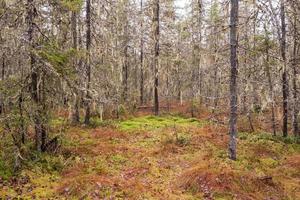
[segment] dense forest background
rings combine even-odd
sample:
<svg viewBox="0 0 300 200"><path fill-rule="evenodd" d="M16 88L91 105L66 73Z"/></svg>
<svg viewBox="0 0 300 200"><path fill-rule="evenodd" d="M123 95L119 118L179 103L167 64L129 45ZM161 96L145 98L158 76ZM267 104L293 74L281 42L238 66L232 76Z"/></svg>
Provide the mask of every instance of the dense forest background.
<svg viewBox="0 0 300 200"><path fill-rule="evenodd" d="M98 127L110 127L136 116L153 115L157 117L157 128L161 128L159 121L168 119L163 117L175 113L188 118L207 121L217 127L223 127L211 138L221 138L217 133L223 132L225 138L223 144L230 159L239 161L239 144L240 137L264 133L271 140L282 142L283 147L286 142L296 148L296 158L299 162L299 130L300 45L300 3L296 0L191 0L184 1L166 0L12 0L0 0L0 122L1 126L0 145L0 186L15 187L11 181L5 182L15 176L20 177L21 172L41 162L47 156L56 159L63 155L63 163L71 157L76 160L68 150L68 142L73 141L66 133L74 129L94 129ZM175 135L176 143L185 144L185 140ZM260 180L268 182L273 177L266 175ZM300 194L296 186L295 195ZM122 131L132 130L123 127Z"/></svg>

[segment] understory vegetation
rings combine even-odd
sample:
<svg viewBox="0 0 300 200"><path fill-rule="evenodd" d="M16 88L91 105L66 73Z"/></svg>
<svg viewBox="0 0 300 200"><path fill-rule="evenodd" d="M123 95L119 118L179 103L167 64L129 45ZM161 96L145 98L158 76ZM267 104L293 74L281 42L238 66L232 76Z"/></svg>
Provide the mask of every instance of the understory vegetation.
<svg viewBox="0 0 300 200"><path fill-rule="evenodd" d="M19 198L54 199L153 199L294 199L300 196L299 180L300 176L300 145L296 138L273 137L270 133L259 131L253 133L241 132L238 137L238 158L235 162L228 158L227 147L229 137L226 131L226 127L203 118L190 118L174 114L157 116L146 115L119 120L101 121L97 118L93 119L94 124L90 126L73 126L58 117L52 122L54 131L60 135L60 149L54 153L40 153L29 151L30 146L25 148L20 161L23 169L14 173L13 164L16 159L7 155L14 149L2 148L12 142L9 135L2 136L1 140L0 181L0 197L4 199Z"/></svg>

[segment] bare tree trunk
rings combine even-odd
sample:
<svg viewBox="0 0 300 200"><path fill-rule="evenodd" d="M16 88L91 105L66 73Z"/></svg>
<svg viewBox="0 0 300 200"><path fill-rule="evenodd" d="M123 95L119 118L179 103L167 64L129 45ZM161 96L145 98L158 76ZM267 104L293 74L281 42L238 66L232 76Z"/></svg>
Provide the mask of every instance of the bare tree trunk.
<svg viewBox="0 0 300 200"><path fill-rule="evenodd" d="M167 62L166 69L166 87L167 93L166 91L167 99L167 111L170 112L170 88L169 73L169 65Z"/></svg>
<svg viewBox="0 0 300 200"><path fill-rule="evenodd" d="M6 66L5 62L6 56L3 52L2 59L2 63L1 76L1 80L4 81L5 77L5 64ZM4 113L4 105L5 107L4 103L4 100L2 96L0 96L1 100L0 98L0 114Z"/></svg>
<svg viewBox="0 0 300 200"><path fill-rule="evenodd" d="M197 0L198 10L198 15L199 35L199 53L198 74L198 90L199 100L200 106L202 103L202 91L203 83L202 85L203 76L203 72L201 64L201 50L202 34L201 30L202 20L202 9L203 5L202 4L202 0Z"/></svg>
<svg viewBox="0 0 300 200"><path fill-rule="evenodd" d="M124 49L124 57L122 71L123 79L123 95L122 93L123 102L127 102L128 98L128 58L129 60L128 51L128 43L127 39L128 35L128 26L126 23L124 33L126 38ZM125 22L127 23L129 22Z"/></svg>
<svg viewBox="0 0 300 200"><path fill-rule="evenodd" d="M73 97L73 107L71 119L72 123L76 124L80 122L79 104L79 93L76 87L75 86ZM73 49L76 50L77 50L77 16L76 11L72 11L71 21L72 35ZM77 71L77 65L78 63L76 57L74 57L73 66L76 71ZM76 80L76 86L78 86L78 80ZM78 73L77 74L78 76Z"/></svg>
<svg viewBox="0 0 300 200"><path fill-rule="evenodd" d="M90 58L91 36L91 2L90 0L86 0L86 24L87 28L86 33L86 52L87 50L86 67L87 81L86 90L86 107L85 120L85 124L90 124L91 110L90 106L91 102L90 88L91 80L91 62Z"/></svg>
<svg viewBox="0 0 300 200"><path fill-rule="evenodd" d="M230 88L230 120L229 124L230 128L230 132L229 153L229 158L233 160L236 160L236 148L237 126L237 78L238 72L237 68L238 66L237 47L238 43L237 38L238 13L238 9L239 5L238 0L231 0L230 24L230 38L231 54L230 59L231 67Z"/></svg>
<svg viewBox="0 0 300 200"><path fill-rule="evenodd" d="M265 30L266 34L266 39L265 43L266 47L266 73L268 81L269 87L269 93L271 100L271 119L272 125L273 135L276 136L276 125L275 112L274 108L275 109L273 86L271 74L270 70L269 59L269 41L268 32L269 31Z"/></svg>
<svg viewBox="0 0 300 200"><path fill-rule="evenodd" d="M154 26L154 40L155 44L154 49L154 111L155 115L158 115L159 113L159 105L158 88L159 80L158 76L159 58L159 43L160 27L159 29L160 23L159 15L160 9L160 2L159 0L155 0L154 9L154 13L153 11L154 16L153 20Z"/></svg>
<svg viewBox="0 0 300 200"><path fill-rule="evenodd" d="M140 104L143 105L144 103L144 39L143 22L143 0L141 0L140 3L140 11L141 19L140 26L141 30L140 47Z"/></svg>
<svg viewBox="0 0 300 200"><path fill-rule="evenodd" d="M26 131L25 126L24 113L23 102L24 100L23 89L21 89L18 103L20 118L20 126L21 140L22 144L25 144L25 137ZM21 71L21 79L23 82L24 75L23 68L21 64L21 62L22 61L18 60L18 64L19 68Z"/></svg>
<svg viewBox="0 0 300 200"><path fill-rule="evenodd" d="M293 86L293 132L295 136L298 136L299 132L298 121L298 115L299 111L297 103L298 99L297 80L297 74L298 76L297 67L298 69L297 52L298 45L297 36L297 19L295 14L294 19L294 33L293 37L294 42L293 47L293 63L292 61L293 69L293 78L292 82Z"/></svg>
<svg viewBox="0 0 300 200"><path fill-rule="evenodd" d="M281 54L283 62L282 84L283 104L283 129L282 129L284 138L285 137L287 137L288 133L288 96L289 90L287 72L286 52L286 30L285 13L285 9L284 0L281 0L280 14L281 18Z"/></svg>

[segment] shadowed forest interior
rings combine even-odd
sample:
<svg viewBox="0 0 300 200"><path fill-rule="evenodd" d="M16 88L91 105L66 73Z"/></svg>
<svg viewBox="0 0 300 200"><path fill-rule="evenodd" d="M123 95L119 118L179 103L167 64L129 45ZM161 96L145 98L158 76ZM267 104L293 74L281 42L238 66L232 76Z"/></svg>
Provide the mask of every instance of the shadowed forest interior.
<svg viewBox="0 0 300 200"><path fill-rule="evenodd" d="M300 2L296 0L47 0L0 0L0 199L130 199L193 200L197 199L242 200L300 200L300 92Z"/></svg>

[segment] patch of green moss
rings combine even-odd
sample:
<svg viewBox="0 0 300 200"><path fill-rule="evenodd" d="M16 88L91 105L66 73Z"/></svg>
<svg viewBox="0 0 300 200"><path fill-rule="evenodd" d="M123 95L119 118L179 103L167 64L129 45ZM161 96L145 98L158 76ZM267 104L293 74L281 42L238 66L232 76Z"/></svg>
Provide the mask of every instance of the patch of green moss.
<svg viewBox="0 0 300 200"><path fill-rule="evenodd" d="M116 155L113 155L110 157L110 161L114 163L114 164L121 165L119 164L124 164L129 160L127 158L119 154L114 154Z"/></svg>
<svg viewBox="0 0 300 200"><path fill-rule="evenodd" d="M203 126L204 122L202 122L194 118L186 118L175 116L144 116L146 117L131 118L133 119L126 120L119 123L119 129L125 131L147 130L159 129L161 128L170 127L186 127L195 126L199 127Z"/></svg>
<svg viewBox="0 0 300 200"><path fill-rule="evenodd" d="M228 192L229 193L221 193L217 192L213 194L213 198L216 200L232 200L234 199L234 195L232 195L232 194Z"/></svg>
<svg viewBox="0 0 300 200"><path fill-rule="evenodd" d="M65 166L66 160L63 155L58 155L60 156L55 155L51 155L46 153L41 153L35 152L34 154L33 152L31 159L24 163L28 169L33 169L37 171L50 173L54 173L62 171L62 170Z"/></svg>
<svg viewBox="0 0 300 200"><path fill-rule="evenodd" d="M153 136L154 137L147 137L140 140L135 144L139 147L150 148L155 146L160 140L160 139Z"/></svg>
<svg viewBox="0 0 300 200"><path fill-rule="evenodd" d="M290 144L299 144L300 142L298 137L291 136L285 137L279 136L281 135L273 136L272 134L263 132L255 133L250 133L242 132L238 134L239 139L244 140L248 140L251 142L255 142L253 143L260 141L272 141L278 143L283 142L281 143Z"/></svg>
<svg viewBox="0 0 300 200"><path fill-rule="evenodd" d="M278 166L279 164L279 162L278 161L271 158L264 158L260 159L260 161L262 165L262 167L269 168L274 168Z"/></svg>
<svg viewBox="0 0 300 200"><path fill-rule="evenodd" d="M98 143L97 140L96 140L92 138L88 138L86 139L81 142L81 145L86 146L92 146L97 144Z"/></svg>
<svg viewBox="0 0 300 200"><path fill-rule="evenodd" d="M43 173L37 171L33 172L29 171L24 171L23 174L30 177L31 183L30 183L33 187L32 191L29 193L23 196L26 199L31 199L33 196L37 198L38 199L49 199L54 197L56 192L55 189L55 188L58 184L58 182L60 178L59 176L53 174Z"/></svg>
<svg viewBox="0 0 300 200"><path fill-rule="evenodd" d="M67 121L66 119L62 117L57 117L59 118L54 118L51 120L50 121L50 126L53 127L59 127L64 125L68 122Z"/></svg>
<svg viewBox="0 0 300 200"><path fill-rule="evenodd" d="M89 126L90 128L103 127L115 127L115 123L117 123L113 120L102 120L98 117L92 117L90 121L90 125Z"/></svg>
<svg viewBox="0 0 300 200"><path fill-rule="evenodd" d="M0 159L0 177L5 180L9 179L13 174L13 172L11 170L1 158Z"/></svg>
<svg viewBox="0 0 300 200"><path fill-rule="evenodd" d="M86 169L86 173L90 173L103 174L108 172L109 171L109 167L106 160L99 156L95 158L93 158L93 163L92 161L90 165L89 163L89 168Z"/></svg>

